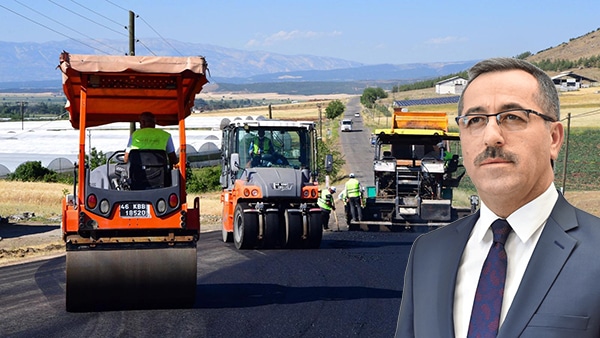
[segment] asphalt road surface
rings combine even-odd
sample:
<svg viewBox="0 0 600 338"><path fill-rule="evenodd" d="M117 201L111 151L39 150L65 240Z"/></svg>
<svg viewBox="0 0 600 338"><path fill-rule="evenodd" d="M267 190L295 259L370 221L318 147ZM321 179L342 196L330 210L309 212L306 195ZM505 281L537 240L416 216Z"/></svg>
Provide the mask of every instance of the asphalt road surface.
<svg viewBox="0 0 600 338"><path fill-rule="evenodd" d="M168 309L113 311L89 313L69 313L64 310L65 270L65 256L47 260L0 268L0 337L270 337L393 337L401 297L402 279L410 247L417 234L397 232L326 232L320 250L257 250L239 251L231 244L221 242L221 232L202 233L198 246L198 273L196 302L192 309Z"/></svg>
<svg viewBox="0 0 600 338"><path fill-rule="evenodd" d="M353 131L349 132L340 132L340 140L348 173L353 172L361 183L363 187L373 185L373 169L374 149L370 143L370 138L371 132L363 123L363 119L368 117L362 115L359 117L355 117L356 112L361 114L361 110L358 96L350 99L347 105L347 108L344 114L344 118L351 118L353 121Z"/></svg>

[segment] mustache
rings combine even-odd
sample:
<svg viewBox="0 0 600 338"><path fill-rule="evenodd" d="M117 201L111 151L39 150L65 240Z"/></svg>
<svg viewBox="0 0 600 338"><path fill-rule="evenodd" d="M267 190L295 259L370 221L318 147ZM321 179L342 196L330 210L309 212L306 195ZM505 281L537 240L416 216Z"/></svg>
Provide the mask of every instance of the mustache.
<svg viewBox="0 0 600 338"><path fill-rule="evenodd" d="M475 166L479 166L484 161L488 159L500 159L511 162L517 163L517 156L513 153L504 151L504 149L499 147L487 147L484 151L476 156L473 162Z"/></svg>

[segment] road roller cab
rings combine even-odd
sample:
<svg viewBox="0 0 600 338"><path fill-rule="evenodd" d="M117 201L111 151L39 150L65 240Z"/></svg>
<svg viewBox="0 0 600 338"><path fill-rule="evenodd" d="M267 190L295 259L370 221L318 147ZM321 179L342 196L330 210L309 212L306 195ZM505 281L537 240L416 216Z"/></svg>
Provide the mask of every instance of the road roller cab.
<svg viewBox="0 0 600 338"><path fill-rule="evenodd" d="M196 95L206 82L206 61L201 57L167 57L76 55L63 52L60 56L60 66L71 124L79 133L78 161L75 167L74 191L63 200L62 230L67 252L66 277L66 306L68 311L93 310L111 308L184 307L193 305L195 299L197 259L196 246L200 229L199 198L188 204L185 187L186 177L186 153L185 118L190 115ZM179 162L169 164L164 150L131 150L126 164L124 150L115 152L104 165L92 169L86 158L86 128L117 122L135 122L139 120L141 112L153 112L158 126L168 126L178 137L174 148L179 148ZM124 146L128 135L124 134Z"/></svg>

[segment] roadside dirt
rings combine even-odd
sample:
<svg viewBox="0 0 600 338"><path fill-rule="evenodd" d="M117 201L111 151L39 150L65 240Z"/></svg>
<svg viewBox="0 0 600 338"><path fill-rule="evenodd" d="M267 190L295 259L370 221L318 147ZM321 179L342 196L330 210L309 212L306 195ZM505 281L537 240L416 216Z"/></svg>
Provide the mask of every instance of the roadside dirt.
<svg viewBox="0 0 600 338"><path fill-rule="evenodd" d="M60 228L60 224L50 224L43 222L24 221L16 223L0 224L0 267L27 262L34 260L48 258L54 256L59 256L65 254L65 245L62 239L62 233ZM206 232L220 230L220 217L211 215L201 216L201 232Z"/></svg>

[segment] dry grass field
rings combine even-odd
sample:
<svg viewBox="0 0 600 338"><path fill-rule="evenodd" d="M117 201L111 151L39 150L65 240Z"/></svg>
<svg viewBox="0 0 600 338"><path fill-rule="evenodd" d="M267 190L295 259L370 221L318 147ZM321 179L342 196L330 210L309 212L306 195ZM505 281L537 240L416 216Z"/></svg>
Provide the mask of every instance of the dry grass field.
<svg viewBox="0 0 600 338"><path fill-rule="evenodd" d="M72 191L72 186L67 184L53 183L27 182L0 180L0 196L2 196L0 203L0 215L4 217L26 213L34 213L36 218L45 220L54 218L59 221L61 213L61 202L66 193Z"/></svg>
<svg viewBox="0 0 600 338"><path fill-rule="evenodd" d="M319 104L321 108L324 119L324 108L333 100L338 99L344 102L351 96L346 94L330 95L298 96L300 95L285 95L273 93L247 94L226 93L217 95L225 100L238 100L247 99L259 101L266 98L271 101L275 100L298 101L296 103L272 105L271 110L272 118L278 119L309 120L314 120L318 119ZM269 112L268 105L263 106L221 110L201 113L197 116L206 116L227 117L250 116L262 115L268 118ZM215 99L216 95L209 93L205 94L201 93L199 97L205 99Z"/></svg>
<svg viewBox="0 0 600 338"><path fill-rule="evenodd" d="M73 189L73 185L58 183L27 182L0 180L0 196L2 196L0 203L0 215L4 217L15 215L21 215L25 213L35 213L34 220L60 222L61 206L62 200L67 193L71 193ZM217 192L204 194L190 194L187 199L191 201L196 197L200 197L203 214L215 216L220 216L220 194Z"/></svg>

